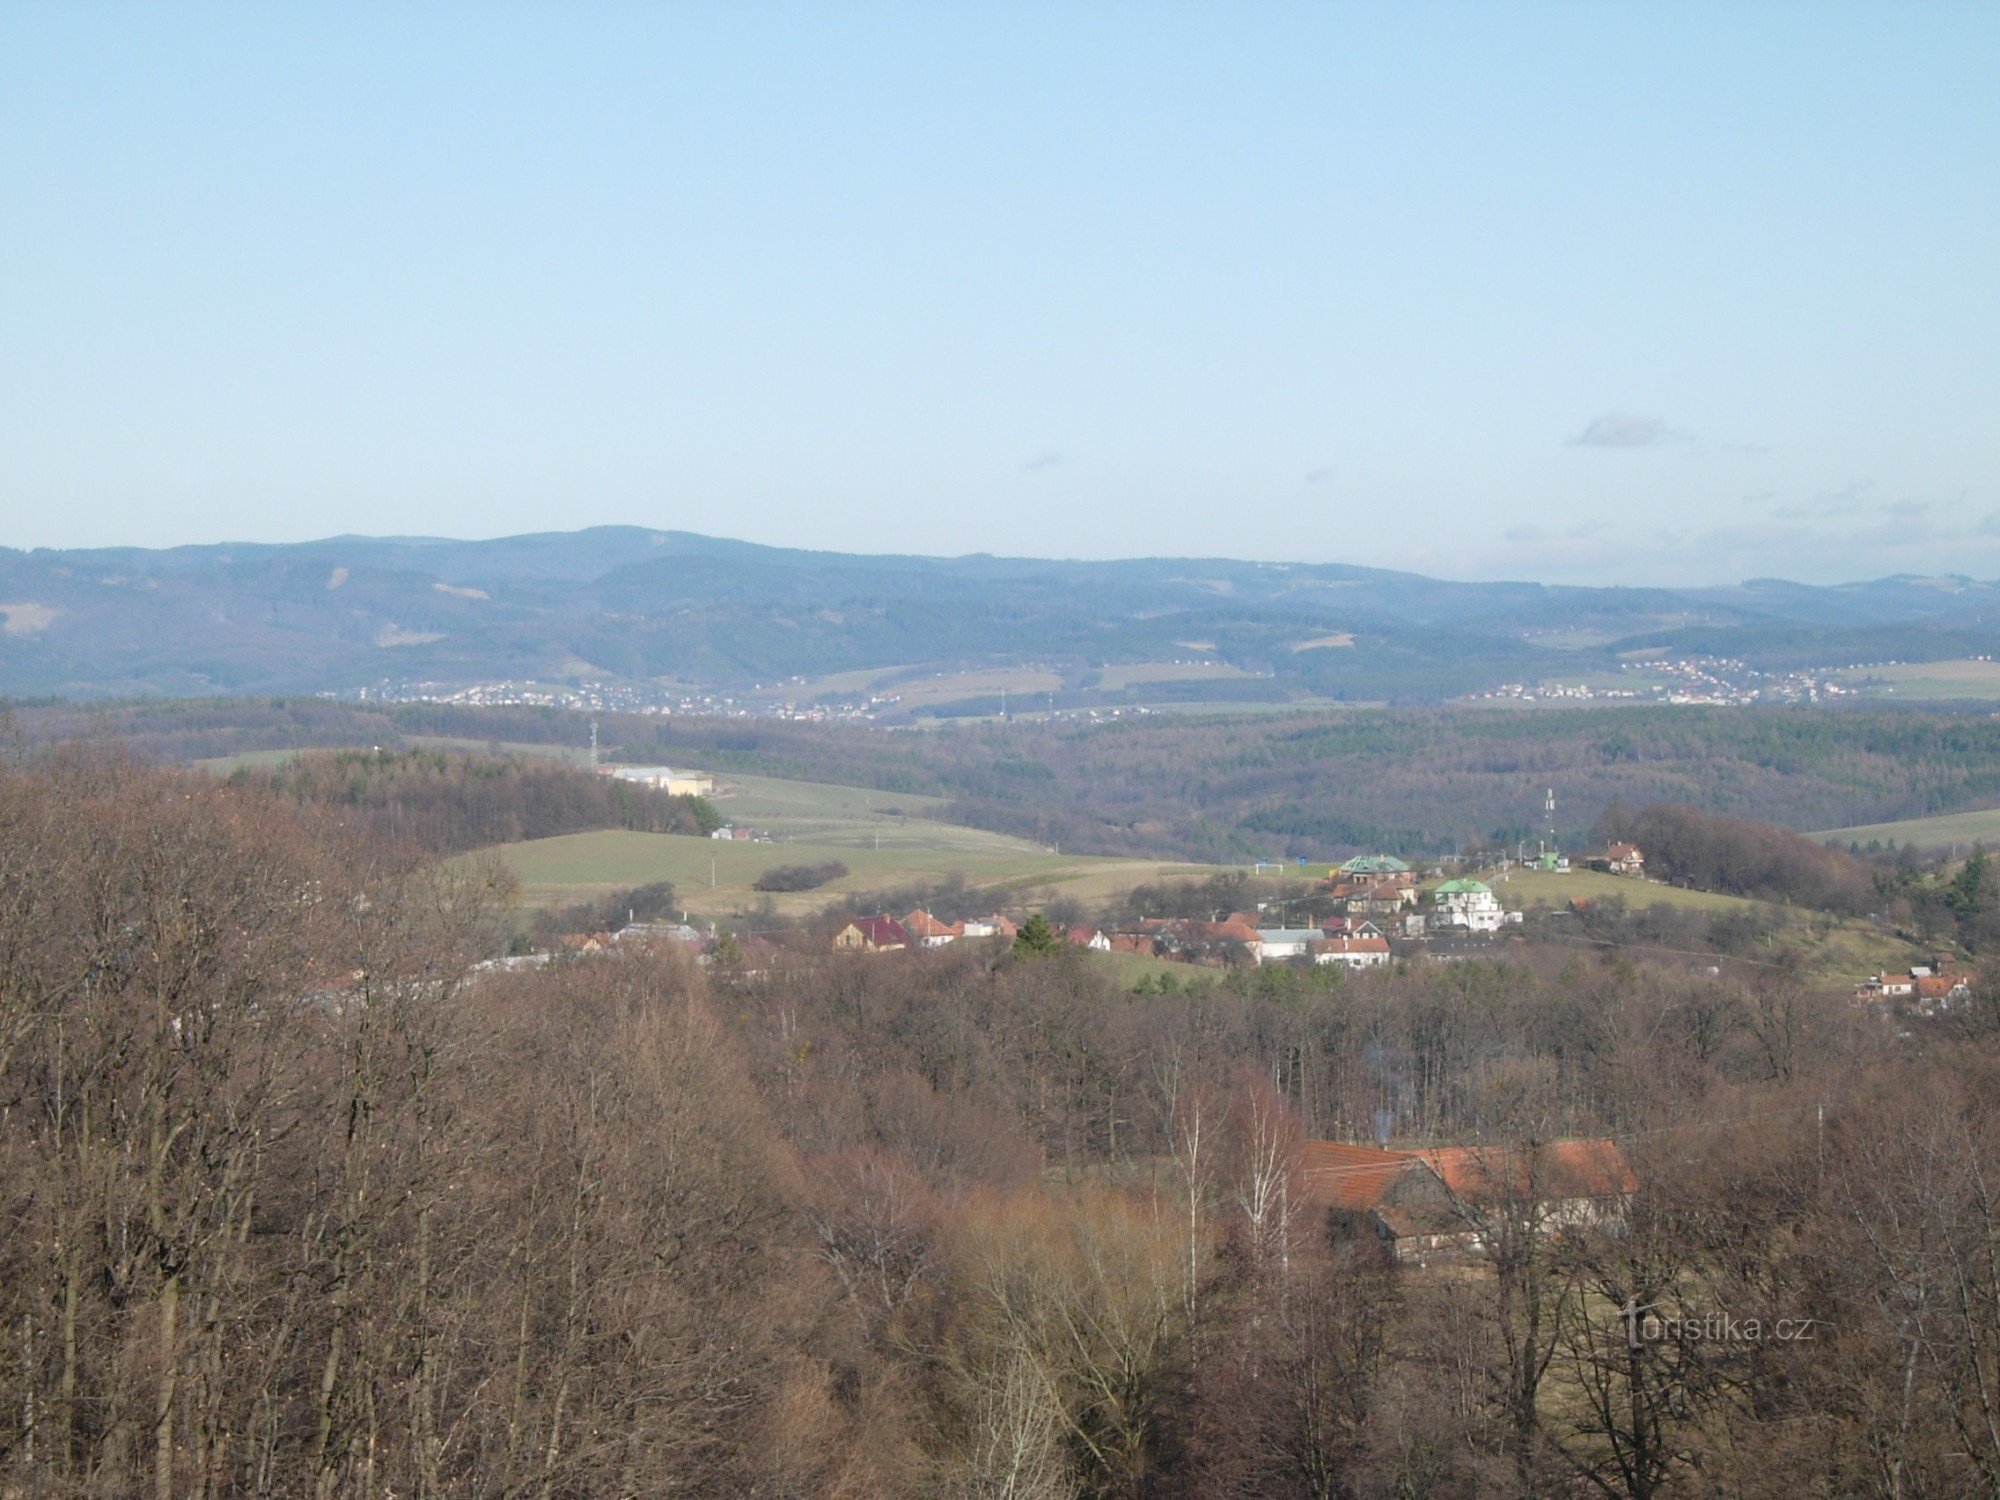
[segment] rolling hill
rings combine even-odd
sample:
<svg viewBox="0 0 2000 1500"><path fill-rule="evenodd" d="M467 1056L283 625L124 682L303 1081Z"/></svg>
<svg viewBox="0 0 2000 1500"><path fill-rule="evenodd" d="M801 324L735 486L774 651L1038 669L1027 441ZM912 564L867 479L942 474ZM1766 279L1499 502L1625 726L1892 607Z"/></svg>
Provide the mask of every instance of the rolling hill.
<svg viewBox="0 0 2000 1500"><path fill-rule="evenodd" d="M1061 684L1046 687L1048 706L1148 703L1430 702L1555 675L1615 671L1636 656L1715 655L1776 669L1867 660L1933 661L2000 650L2000 586L1963 579L1893 580L1825 588L1762 580L1724 588L1677 590L1450 582L1356 566L1159 557L1099 562L994 557L863 556L767 547L674 531L608 527L479 541L345 536L302 544L0 552L0 694L84 697L359 691L384 685L586 681L739 692L784 682L803 687L863 671L917 673L1028 665ZM992 711L976 678L930 713Z"/></svg>

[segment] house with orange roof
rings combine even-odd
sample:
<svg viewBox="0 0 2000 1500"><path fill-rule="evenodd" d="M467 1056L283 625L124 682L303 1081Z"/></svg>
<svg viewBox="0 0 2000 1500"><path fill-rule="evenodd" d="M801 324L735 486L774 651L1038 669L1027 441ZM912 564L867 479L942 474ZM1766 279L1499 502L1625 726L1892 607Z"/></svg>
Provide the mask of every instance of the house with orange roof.
<svg viewBox="0 0 2000 1500"><path fill-rule="evenodd" d="M1503 1215L1524 1218L1535 1233L1551 1233L1612 1218L1639 1184L1617 1144L1602 1138L1552 1141L1532 1148L1472 1146L1401 1150L1325 1141L1307 1142L1301 1153L1301 1176L1308 1202L1324 1210L1337 1233L1374 1234L1400 1261L1422 1261L1437 1253L1478 1253Z"/></svg>
<svg viewBox="0 0 2000 1500"><path fill-rule="evenodd" d="M910 941L924 948L936 948L949 944L964 934L963 924L945 924L923 908L915 909L901 920Z"/></svg>

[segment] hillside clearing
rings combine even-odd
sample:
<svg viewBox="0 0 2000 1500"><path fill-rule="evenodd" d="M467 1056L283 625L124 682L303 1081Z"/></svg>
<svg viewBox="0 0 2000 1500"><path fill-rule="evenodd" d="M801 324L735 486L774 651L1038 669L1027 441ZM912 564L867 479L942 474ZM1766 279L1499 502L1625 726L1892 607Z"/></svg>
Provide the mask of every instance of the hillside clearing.
<svg viewBox="0 0 2000 1500"><path fill-rule="evenodd" d="M1568 873L1515 869L1502 875L1482 874L1503 904L1510 908L1561 907L1576 898L1594 902L1621 898L1629 908L1640 909L1657 904L1715 912L1760 909L1764 904L1735 896L1580 869Z"/></svg>
<svg viewBox="0 0 2000 1500"><path fill-rule="evenodd" d="M1995 808L1915 819L1858 826L1812 833L1808 837L1840 847L1855 844L1911 845L1921 849L1948 849L1955 845L1970 845L1979 841L2000 842L2000 808Z"/></svg>
<svg viewBox="0 0 2000 1500"><path fill-rule="evenodd" d="M721 916L770 901L780 912L814 912L847 895L860 895L921 883L942 883L957 875L969 886L993 891L999 905L1032 905L1058 893L1089 905L1104 901L1138 884L1170 875L1206 873L1205 867L1163 862L1052 855L1029 846L953 849L919 841L895 842L885 834L881 848L817 841L761 843L609 830L504 845L489 851L521 880L525 905L557 905L664 880L674 883L681 905L694 916ZM756 878L775 866L832 862L847 864L850 874L813 891L768 896L752 889Z"/></svg>

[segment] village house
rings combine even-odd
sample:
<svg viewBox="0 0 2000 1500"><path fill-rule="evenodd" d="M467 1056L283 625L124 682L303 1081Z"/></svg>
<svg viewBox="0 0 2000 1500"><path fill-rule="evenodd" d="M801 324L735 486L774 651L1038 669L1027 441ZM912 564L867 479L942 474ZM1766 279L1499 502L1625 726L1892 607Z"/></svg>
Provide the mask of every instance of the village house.
<svg viewBox="0 0 2000 1500"><path fill-rule="evenodd" d="M962 938L970 939L999 937L1011 941L1018 933L1018 926L1005 916L997 913L987 917L966 919L960 926Z"/></svg>
<svg viewBox="0 0 2000 1500"><path fill-rule="evenodd" d="M1257 930L1256 958L1260 964L1307 957L1312 943L1322 939L1322 930L1317 928L1288 929L1284 928L1261 929Z"/></svg>
<svg viewBox="0 0 2000 1500"><path fill-rule="evenodd" d="M1359 886L1414 884L1413 872L1408 864L1391 856L1381 855L1359 855L1338 866L1329 880L1329 884L1345 884Z"/></svg>
<svg viewBox="0 0 2000 1500"><path fill-rule="evenodd" d="M640 922L629 924L612 936L620 946L630 945L641 946L664 943L692 946L701 945L705 940L703 934L687 923Z"/></svg>
<svg viewBox="0 0 2000 1500"><path fill-rule="evenodd" d="M1463 878L1444 882L1433 891L1432 927L1489 933L1498 931L1507 915L1489 886L1475 879Z"/></svg>
<svg viewBox="0 0 2000 1500"><path fill-rule="evenodd" d="M1067 933L1067 939L1070 944L1101 952L1111 950L1112 946L1110 937L1097 927L1085 924L1071 926Z"/></svg>
<svg viewBox="0 0 2000 1500"><path fill-rule="evenodd" d="M964 924L945 924L927 911L920 908L911 912L902 919L902 925L911 941L926 949L942 947L964 935Z"/></svg>
<svg viewBox="0 0 2000 1500"><path fill-rule="evenodd" d="M1384 966L1390 961L1391 953L1389 942L1378 934L1317 938L1311 944L1309 950L1315 964L1335 964L1354 970Z"/></svg>
<svg viewBox="0 0 2000 1500"><path fill-rule="evenodd" d="M1542 1235L1615 1217L1638 1184L1620 1149L1609 1139L1558 1140L1529 1150L1501 1147L1455 1147L1401 1150L1323 1141L1307 1142L1301 1153L1301 1174L1308 1203L1323 1209L1336 1232L1378 1237L1397 1260L1422 1262L1437 1254L1477 1254L1504 1216Z"/></svg>
<svg viewBox="0 0 2000 1500"><path fill-rule="evenodd" d="M1635 878L1642 878L1644 873L1644 857L1639 848L1631 843L1615 843L1610 846L1605 855L1608 870L1614 874Z"/></svg>
<svg viewBox="0 0 2000 1500"><path fill-rule="evenodd" d="M861 917L849 922L835 934L831 944L836 952L881 952L902 950L909 945L909 936L903 925L888 916Z"/></svg>
<svg viewBox="0 0 2000 1500"><path fill-rule="evenodd" d="M1971 982L1967 975L1950 967L1949 962L1942 960L1932 966L1913 966L1908 972L1885 972L1863 980L1855 989L1855 1001L1863 1003L1907 1001L1917 1013L1929 1016L1949 1009L1971 998Z"/></svg>

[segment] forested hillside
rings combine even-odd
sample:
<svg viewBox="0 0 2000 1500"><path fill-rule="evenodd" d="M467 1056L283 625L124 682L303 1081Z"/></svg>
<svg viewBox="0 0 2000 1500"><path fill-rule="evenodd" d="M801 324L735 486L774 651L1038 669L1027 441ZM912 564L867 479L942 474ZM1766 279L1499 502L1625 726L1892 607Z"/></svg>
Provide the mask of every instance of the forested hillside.
<svg viewBox="0 0 2000 1500"><path fill-rule="evenodd" d="M504 937L477 867L412 862L313 801L72 754L0 767L0 1491L30 1495L756 1495L1144 1500L1886 1494L1975 1495L2000 1460L1982 1410L2000 1264L1985 1185L2000 1171L2000 1029L1991 1002L1898 1030L1772 967L1685 968L1567 949L1353 976L1269 968L1138 995L1074 948L1036 959L1000 945L858 959L722 948L708 971L658 948L508 973L476 966ZM1549 1233L1533 1184L1453 1200L1475 1247L1448 1264L1396 1259L1326 1199L1307 1144L1381 1137L1533 1164L1555 1138L1610 1138L1633 1171L1596 1215ZM1617 1309L1638 1303L1675 1330L1635 1349Z"/></svg>
<svg viewBox="0 0 2000 1500"><path fill-rule="evenodd" d="M1598 588L1447 581L1350 565L1178 557L1097 561L842 554L760 546L680 532L606 527L487 541L347 536L296 544L0 552L0 692L78 697L353 690L389 682L606 681L652 690L667 681L728 688L872 668L1058 661L1078 673L1118 663L1173 661L1192 652L1250 675L1201 690L1234 701L1321 699L1424 703L1562 672L1617 671L1624 651L1719 655L1781 669L1862 659L1934 660L1992 652L2000 643L2000 588L1963 577L1818 588L1767 580L1718 589Z"/></svg>
<svg viewBox="0 0 2000 1500"><path fill-rule="evenodd" d="M342 821L393 839L405 839L434 855L603 828L698 835L720 826L715 810L700 798L670 795L640 784L592 774L548 760L431 750L389 751L374 749L304 753L273 769L238 769L231 782L336 812Z"/></svg>
<svg viewBox="0 0 2000 1500"><path fill-rule="evenodd" d="M1328 857L1367 848L1430 851L1544 835L1544 793L1557 792L1559 841L1579 849L1607 807L1667 803L1809 831L2000 805L2000 719L1987 714L1869 709L1675 707L1525 711L1457 709L1359 710L1277 716L1159 715L1094 724L1067 720L953 724L918 733L865 726L691 716L597 715L607 754L638 762L666 761L950 798L953 819L1081 852L1203 858ZM588 743L590 716L553 710L416 704L365 708L314 699L198 700L88 708L66 704L16 705L12 733L33 744L80 737L124 743L137 753L185 761L303 744L403 746L420 737L576 748Z"/></svg>

